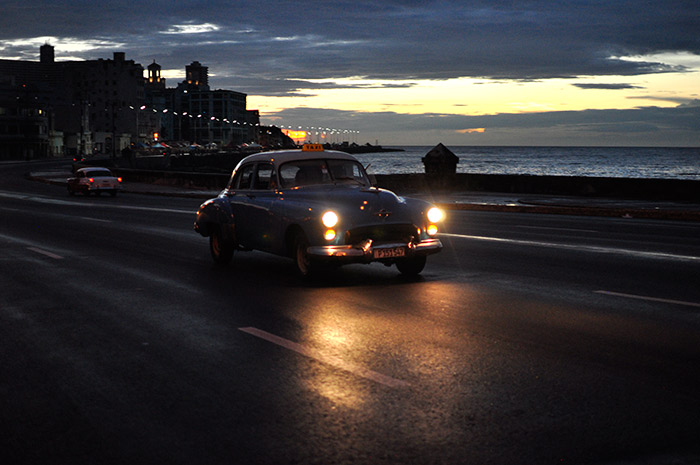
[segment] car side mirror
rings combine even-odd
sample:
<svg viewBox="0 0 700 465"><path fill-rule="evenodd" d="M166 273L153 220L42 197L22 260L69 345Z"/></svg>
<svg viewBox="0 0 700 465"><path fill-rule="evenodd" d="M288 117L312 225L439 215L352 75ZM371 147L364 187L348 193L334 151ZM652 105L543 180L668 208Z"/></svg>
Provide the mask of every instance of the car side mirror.
<svg viewBox="0 0 700 465"><path fill-rule="evenodd" d="M374 174L370 174L369 177L370 182L372 187L378 187L377 184L377 180L375 175Z"/></svg>

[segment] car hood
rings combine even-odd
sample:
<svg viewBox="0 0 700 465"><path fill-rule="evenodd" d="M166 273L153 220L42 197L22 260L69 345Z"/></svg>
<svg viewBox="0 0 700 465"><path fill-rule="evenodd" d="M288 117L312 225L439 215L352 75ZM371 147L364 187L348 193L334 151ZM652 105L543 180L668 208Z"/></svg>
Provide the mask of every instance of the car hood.
<svg viewBox="0 0 700 465"><path fill-rule="evenodd" d="M403 223L413 223L418 220L417 216L423 209L423 202L414 200L410 202L390 191L384 189L342 185L343 186L323 186L303 188L284 196L289 200L295 199L302 204L321 210L334 210L346 221L356 225L380 222Z"/></svg>

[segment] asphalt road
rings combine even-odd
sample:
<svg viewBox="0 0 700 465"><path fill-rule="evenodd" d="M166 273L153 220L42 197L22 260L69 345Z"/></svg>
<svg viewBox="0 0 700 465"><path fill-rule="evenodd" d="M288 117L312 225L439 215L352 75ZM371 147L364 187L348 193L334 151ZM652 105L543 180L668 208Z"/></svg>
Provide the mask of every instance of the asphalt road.
<svg viewBox="0 0 700 465"><path fill-rule="evenodd" d="M420 279L405 280L393 269L378 264L348 266L312 284L295 278L292 261L256 252L238 253L228 269L212 265L206 240L191 230L198 200L125 194L115 197L71 197L60 187L24 180L25 165L0 165L0 464L113 464L136 463L201 464L291 463L420 464L700 464L700 343L700 224L691 222L479 212L451 212L442 237L446 250L430 259Z"/></svg>

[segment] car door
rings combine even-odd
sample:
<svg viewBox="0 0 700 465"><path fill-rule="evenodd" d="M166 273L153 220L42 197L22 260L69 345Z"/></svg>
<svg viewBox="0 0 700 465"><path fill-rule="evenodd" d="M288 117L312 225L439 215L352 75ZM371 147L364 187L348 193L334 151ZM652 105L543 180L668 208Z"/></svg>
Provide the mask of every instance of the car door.
<svg viewBox="0 0 700 465"><path fill-rule="evenodd" d="M258 163L253 178L251 188L247 195L246 205L248 210L246 214L255 230L254 234L249 237L254 248L260 250L273 251L277 242L279 234L279 220L274 213L273 206L279 196L276 184L276 178L273 165L269 163Z"/></svg>
<svg viewBox="0 0 700 465"><path fill-rule="evenodd" d="M257 164L245 165L241 168L241 176L238 183L238 187L233 195L231 204L233 208L238 243L248 248L260 250L272 250L278 235L278 224L272 212L272 206L278 195L276 188L274 170L271 163L262 162Z"/></svg>
<svg viewBox="0 0 700 465"><path fill-rule="evenodd" d="M234 220L235 232L237 243L245 247L252 247L250 236L254 236L253 225L248 218L248 202L255 171L255 163L250 163L240 167L231 183L227 193L228 200Z"/></svg>

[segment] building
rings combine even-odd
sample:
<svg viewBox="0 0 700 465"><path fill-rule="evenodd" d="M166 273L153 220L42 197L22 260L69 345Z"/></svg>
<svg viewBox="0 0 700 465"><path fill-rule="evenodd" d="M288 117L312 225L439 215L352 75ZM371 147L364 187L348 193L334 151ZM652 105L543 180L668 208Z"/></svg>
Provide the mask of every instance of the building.
<svg viewBox="0 0 700 465"><path fill-rule="evenodd" d="M13 79L0 76L0 160L27 160L37 158L44 158L51 155L52 149L49 129L50 125L48 112L36 96L36 90L26 85L17 85Z"/></svg>
<svg viewBox="0 0 700 465"><path fill-rule="evenodd" d="M54 47L46 43L40 49L40 61L0 60L0 159L17 159L100 154L116 156L125 148L140 142L150 143L156 139L228 146L257 141L260 114L246 109L246 94L228 90L210 90L208 68L196 61L186 66L186 78L174 88L167 88L159 66L155 61L147 67L147 78L142 65L126 59L124 52L115 52L113 58L82 61L55 61Z"/></svg>
<svg viewBox="0 0 700 465"><path fill-rule="evenodd" d="M144 104L144 91L143 67L132 60L126 60L124 52L115 52L112 60L99 59L82 62L73 62L57 63L63 71L66 100L56 107L56 117L66 122L59 129L65 132L79 134L80 145L74 148L85 154L92 152L116 155L131 143L132 135L137 133L137 114L135 110ZM92 134L92 148L82 139L87 134Z"/></svg>
<svg viewBox="0 0 700 465"><path fill-rule="evenodd" d="M209 86L208 68L195 61L186 66L185 79L174 88L167 88L161 74L161 67L154 61L148 68L148 75L146 79L146 114L155 114L158 118L155 130L163 140L184 141L201 145L215 144L220 147L240 144L256 140L256 128L259 124L259 112L247 110L247 94L229 90L211 90Z"/></svg>
<svg viewBox="0 0 700 465"><path fill-rule="evenodd" d="M132 134L136 133L136 110L144 103L144 90L143 67L132 60L126 60L124 52L115 52L112 60L96 60L56 62L54 58L54 48L48 43L40 48L40 62L7 60L0 60L0 79L3 83L4 113L8 113L7 101L14 99L25 102L22 110L16 108L11 111L23 115L31 113L45 119L46 149L38 147L35 142L31 142L32 148L24 152L24 157L38 157L101 153L115 154L131 143ZM0 157L17 158L16 150L1 149ZM26 127L28 131L35 131L33 123ZM0 133L9 127L7 121ZM62 140L62 145L55 141L59 136ZM27 132L26 137L32 136L32 132Z"/></svg>

